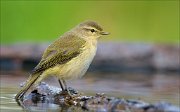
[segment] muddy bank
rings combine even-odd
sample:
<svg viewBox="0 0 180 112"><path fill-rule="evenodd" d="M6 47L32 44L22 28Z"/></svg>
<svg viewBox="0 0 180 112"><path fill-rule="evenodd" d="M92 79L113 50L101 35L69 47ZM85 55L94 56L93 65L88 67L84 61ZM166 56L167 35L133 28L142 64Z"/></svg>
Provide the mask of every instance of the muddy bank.
<svg viewBox="0 0 180 112"><path fill-rule="evenodd" d="M97 54L94 59L93 62L90 67L89 71L98 72L139 72L143 73L162 72L173 72L180 73L180 67L179 69L180 63L179 57L180 53L180 47L177 45L157 44L153 44L131 43L109 42L101 42L100 44L99 42ZM1 53L0 54L0 59L1 67L2 71L22 71L20 70L30 71L39 61L43 52L48 45L49 44L35 44L37 45L29 44L20 44L16 45L2 46L0 48Z"/></svg>

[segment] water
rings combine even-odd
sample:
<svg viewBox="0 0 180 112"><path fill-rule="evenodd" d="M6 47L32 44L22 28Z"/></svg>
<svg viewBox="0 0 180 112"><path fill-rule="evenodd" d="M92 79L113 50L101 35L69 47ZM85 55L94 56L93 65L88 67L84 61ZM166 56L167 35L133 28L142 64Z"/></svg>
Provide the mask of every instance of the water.
<svg viewBox="0 0 180 112"><path fill-rule="evenodd" d="M146 75L142 74L116 74L88 73L86 76L81 79L78 80L68 81L68 86L70 86L76 89L83 94L87 95L91 95L94 96L96 92L97 93L104 93L108 96L112 96L121 98L130 99L140 99L146 102L150 103L154 103L162 101L168 102L173 104L179 106L179 91L180 83L179 75L175 74L150 74ZM0 104L1 112L18 112L23 111L22 108L17 103L14 99L15 94L19 91L19 87L20 83L21 83L27 79L27 76L10 74L6 74L8 75L0 75L1 77L1 85L0 94L1 92L0 100ZM83 109L73 106L69 107L65 107L54 104L48 103L38 103L35 105L30 105L29 106L30 102L25 102L27 111L48 111L57 112L61 110L65 111L69 110L70 111L75 110L80 112ZM54 78L50 78L49 80L45 80L50 84L58 87L58 81Z"/></svg>

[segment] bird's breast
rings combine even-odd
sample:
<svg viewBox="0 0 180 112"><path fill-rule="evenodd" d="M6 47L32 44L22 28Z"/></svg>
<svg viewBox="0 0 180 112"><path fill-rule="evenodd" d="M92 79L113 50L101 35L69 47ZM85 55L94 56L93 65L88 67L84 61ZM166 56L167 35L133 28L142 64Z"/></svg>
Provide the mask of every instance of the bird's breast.
<svg viewBox="0 0 180 112"><path fill-rule="evenodd" d="M67 63L63 65L60 65L59 69L60 69L59 73L57 74L59 78L70 79L75 79L83 76L89 67L89 66L91 63L96 53L97 47L96 43L92 43L86 42L86 43L82 49L82 52L76 57L71 60Z"/></svg>

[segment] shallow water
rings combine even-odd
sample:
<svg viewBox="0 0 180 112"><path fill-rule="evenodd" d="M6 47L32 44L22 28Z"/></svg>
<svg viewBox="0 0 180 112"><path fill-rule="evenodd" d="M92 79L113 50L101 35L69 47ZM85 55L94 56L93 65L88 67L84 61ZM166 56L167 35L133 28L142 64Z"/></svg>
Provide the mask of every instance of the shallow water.
<svg viewBox="0 0 180 112"><path fill-rule="evenodd" d="M70 81L68 81L67 85L73 88L74 88L83 94L88 95L95 95L95 93L104 93L108 96L112 96L121 98L130 99L140 99L146 102L150 103L154 103L162 101L168 102L173 104L179 106L179 91L180 83L179 75L175 74L120 74L116 74L88 73L86 76L81 79ZM18 112L22 111L22 107L19 106L14 99L15 94L19 91L19 84L26 80L27 76L9 74L7 75L0 75L1 77L1 86L0 91L1 95L0 98L0 102L1 112ZM59 106L55 104L47 103L38 103L34 105L27 105L31 102L26 102L26 110L37 111L50 111L57 112L61 110L68 111L66 110L71 110L82 111L81 108L76 107L72 106L73 107L67 107ZM58 81L54 78L49 78L49 80L45 80L50 84L58 87Z"/></svg>

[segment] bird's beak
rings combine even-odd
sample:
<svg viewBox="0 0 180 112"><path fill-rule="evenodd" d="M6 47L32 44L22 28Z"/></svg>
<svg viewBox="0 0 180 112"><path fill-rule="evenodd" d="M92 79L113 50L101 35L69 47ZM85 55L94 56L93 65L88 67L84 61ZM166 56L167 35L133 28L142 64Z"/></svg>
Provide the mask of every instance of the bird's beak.
<svg viewBox="0 0 180 112"><path fill-rule="evenodd" d="M102 31L99 33L102 35L109 35L111 33Z"/></svg>

